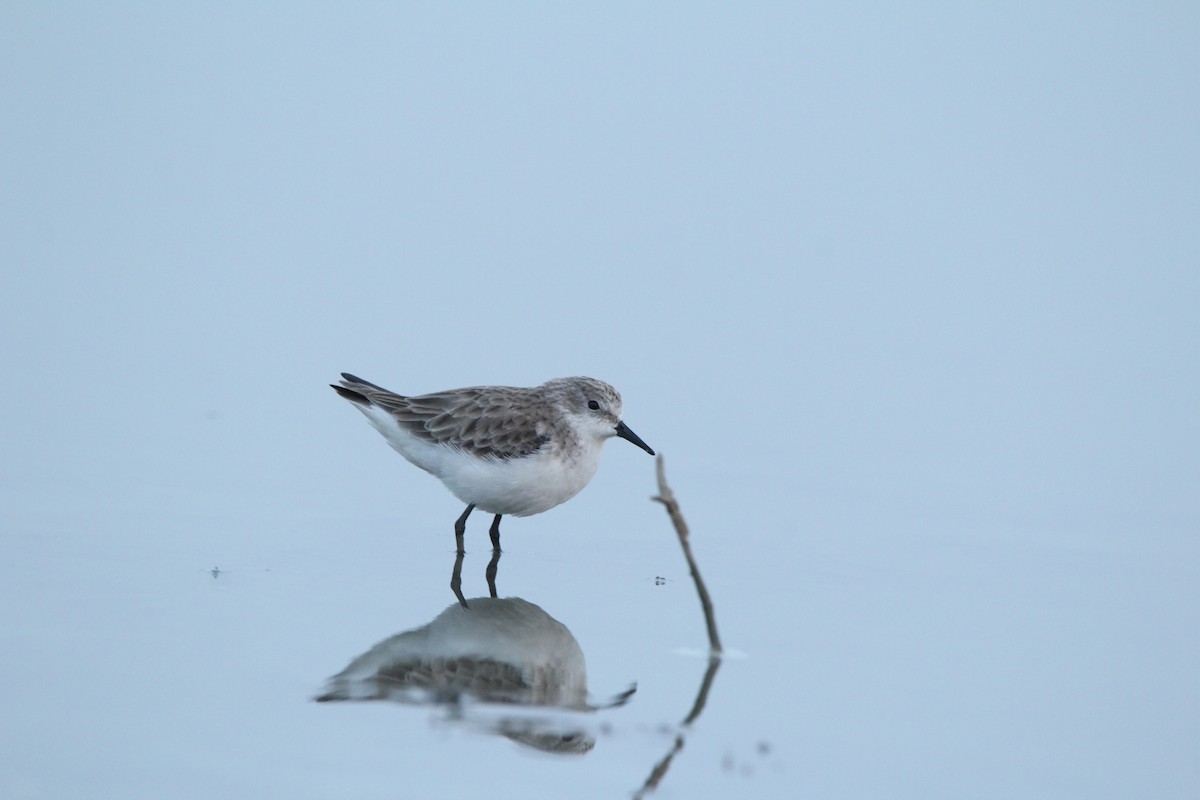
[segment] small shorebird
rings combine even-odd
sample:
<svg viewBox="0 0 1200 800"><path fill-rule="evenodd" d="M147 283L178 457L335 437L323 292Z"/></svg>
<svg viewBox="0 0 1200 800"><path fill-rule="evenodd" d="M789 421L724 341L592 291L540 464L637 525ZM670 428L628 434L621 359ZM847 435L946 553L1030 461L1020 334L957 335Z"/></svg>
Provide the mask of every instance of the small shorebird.
<svg viewBox="0 0 1200 800"><path fill-rule="evenodd" d="M494 550L500 550L499 525L502 515L527 516L543 512L575 496L595 475L604 441L618 435L654 455L654 451L621 421L622 402L619 393L607 383L587 377L559 378L531 388L491 386L470 387L413 397L399 395L344 372L340 385L330 385L359 410L392 447L413 464L439 478L448 489L468 506L454 525L458 553L464 552L463 539L467 517L476 508L496 515L489 531Z"/></svg>

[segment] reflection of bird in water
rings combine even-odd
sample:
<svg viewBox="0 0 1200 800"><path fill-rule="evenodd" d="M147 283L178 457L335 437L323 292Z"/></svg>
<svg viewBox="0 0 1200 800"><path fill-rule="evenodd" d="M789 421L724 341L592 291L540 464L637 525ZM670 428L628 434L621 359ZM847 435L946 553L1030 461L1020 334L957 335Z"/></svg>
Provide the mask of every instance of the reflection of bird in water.
<svg viewBox="0 0 1200 800"><path fill-rule="evenodd" d="M321 699L397 699L397 693L431 693L446 701L461 693L486 701L577 708L586 706L586 668L583 653L570 630L535 605L518 598L473 598L469 611L453 604L427 625L389 637L352 661L341 673L331 678Z"/></svg>
<svg viewBox="0 0 1200 800"><path fill-rule="evenodd" d="M583 653L571 632L539 607L519 598L474 598L467 609L458 604L450 606L429 624L388 638L353 660L344 670L331 678L317 701L381 700L420 705L446 705L461 713L464 703L499 704L515 712L517 707L579 711L597 710L588 704L586 668ZM496 731L523 744L552 752L588 752L596 740L573 718L509 713L491 725ZM633 693L632 689L607 706L623 704Z"/></svg>

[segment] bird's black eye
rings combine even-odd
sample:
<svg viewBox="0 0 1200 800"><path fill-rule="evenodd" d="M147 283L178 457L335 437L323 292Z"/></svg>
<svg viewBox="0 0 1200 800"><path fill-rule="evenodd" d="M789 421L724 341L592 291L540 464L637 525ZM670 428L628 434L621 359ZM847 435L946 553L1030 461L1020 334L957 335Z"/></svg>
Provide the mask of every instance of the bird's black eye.
<svg viewBox="0 0 1200 800"><path fill-rule="evenodd" d="M599 410L600 406L598 401L593 400L589 400L588 405L589 409L594 410Z"/></svg>

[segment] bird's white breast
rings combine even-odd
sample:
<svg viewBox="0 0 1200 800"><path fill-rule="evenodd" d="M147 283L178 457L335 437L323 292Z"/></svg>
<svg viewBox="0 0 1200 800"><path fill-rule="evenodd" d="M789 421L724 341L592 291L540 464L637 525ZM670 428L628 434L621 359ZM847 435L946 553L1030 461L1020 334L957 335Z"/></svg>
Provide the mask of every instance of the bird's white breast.
<svg viewBox="0 0 1200 800"><path fill-rule="evenodd" d="M440 472L435 472L458 498L489 513L522 516L541 513L570 499L583 489L595 474L599 462L600 446L582 449L568 458L557 457L552 449L543 450L529 457L506 460L478 457L447 448L441 459Z"/></svg>
<svg viewBox="0 0 1200 800"><path fill-rule="evenodd" d="M479 510L494 514L526 516L543 512L568 500L580 492L593 477L599 463L603 443L585 436L569 448L554 445L547 447L528 457L504 460L488 457L482 458L453 447L431 443L417 438L401 427L388 412L373 406L359 407L370 423L381 433L391 446L412 463L438 477L454 495L465 503L474 503Z"/></svg>

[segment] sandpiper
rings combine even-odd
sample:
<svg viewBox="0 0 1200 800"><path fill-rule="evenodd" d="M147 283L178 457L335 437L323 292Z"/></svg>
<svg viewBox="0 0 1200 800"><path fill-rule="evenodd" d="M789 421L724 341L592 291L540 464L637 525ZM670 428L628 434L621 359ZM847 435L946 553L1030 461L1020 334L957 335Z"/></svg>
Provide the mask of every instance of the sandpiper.
<svg viewBox="0 0 1200 800"><path fill-rule="evenodd" d="M400 395L344 372L340 385L330 385L359 410L392 447L413 464L438 477L449 490L468 506L454 524L458 552L464 552L463 539L467 517L476 507L495 516L489 532L494 550L500 550L499 523L503 515L526 516L546 511L575 496L595 475L604 441L618 435L654 455L654 451L621 420L622 402L619 393L605 382L585 377L559 378L531 388L477 386L412 397Z"/></svg>

